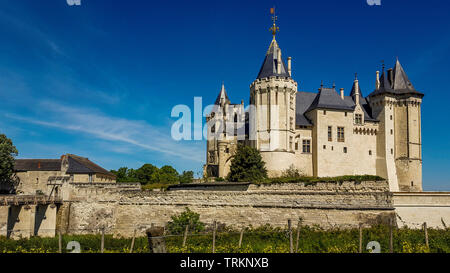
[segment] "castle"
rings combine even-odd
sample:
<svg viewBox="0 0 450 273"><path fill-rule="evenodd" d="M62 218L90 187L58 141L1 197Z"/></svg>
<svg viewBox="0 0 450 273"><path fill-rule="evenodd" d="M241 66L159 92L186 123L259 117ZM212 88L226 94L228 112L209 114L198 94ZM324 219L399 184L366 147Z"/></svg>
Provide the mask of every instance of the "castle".
<svg viewBox="0 0 450 273"><path fill-rule="evenodd" d="M292 166L308 176L326 177L346 175L378 175L388 180L390 191L399 192L422 191L421 116L421 105L424 94L416 90L409 79L398 59L393 68L385 70L384 65L381 74L377 70L374 91L367 96L362 93L356 73L351 91L349 96L344 95L344 88L337 91L335 86L326 89L322 84L317 92L298 91L298 84L292 76L291 57L287 58L287 66L282 57L282 52L275 38L278 29L274 20L272 31L273 37L258 76L250 85L250 107L246 110L243 104L231 104L223 84L211 114L206 117L208 130L206 162L204 172L208 177L226 177L229 172L232 158L239 143L257 148L266 164L269 177L278 176Z"/></svg>

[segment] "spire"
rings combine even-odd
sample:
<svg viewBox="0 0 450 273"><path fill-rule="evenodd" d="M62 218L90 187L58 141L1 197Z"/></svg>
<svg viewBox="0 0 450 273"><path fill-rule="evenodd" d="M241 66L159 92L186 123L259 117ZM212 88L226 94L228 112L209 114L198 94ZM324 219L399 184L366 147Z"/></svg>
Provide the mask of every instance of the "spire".
<svg viewBox="0 0 450 273"><path fill-rule="evenodd" d="M222 85L221 90L219 94L216 99L215 104L216 105L221 105L223 104L230 103L230 101L227 94L224 86L224 82L222 82Z"/></svg>
<svg viewBox="0 0 450 273"><path fill-rule="evenodd" d="M353 85L351 90L350 95L355 103L358 104L360 104L359 103L363 97L362 98L362 93L359 86L359 81L357 77L357 73L355 73L355 77Z"/></svg>
<svg viewBox="0 0 450 273"><path fill-rule="evenodd" d="M282 58L281 51L276 40L272 40L272 41L266 54L264 61L258 74L257 79L265 78L273 76L284 77L288 78L290 76L288 72L286 64Z"/></svg>
<svg viewBox="0 0 450 273"><path fill-rule="evenodd" d="M398 56L396 62L394 69L394 81L392 85L394 90L415 90L414 86L413 86L399 61Z"/></svg>
<svg viewBox="0 0 450 273"><path fill-rule="evenodd" d="M275 38L276 33L279 31L279 27L276 24L277 17L275 14L275 8L271 8L271 10L273 25L270 29L272 33L273 37L268 50L267 50L265 59L258 74L257 79L267 78L268 77L275 76L289 78L290 74L285 63L282 58L281 51Z"/></svg>

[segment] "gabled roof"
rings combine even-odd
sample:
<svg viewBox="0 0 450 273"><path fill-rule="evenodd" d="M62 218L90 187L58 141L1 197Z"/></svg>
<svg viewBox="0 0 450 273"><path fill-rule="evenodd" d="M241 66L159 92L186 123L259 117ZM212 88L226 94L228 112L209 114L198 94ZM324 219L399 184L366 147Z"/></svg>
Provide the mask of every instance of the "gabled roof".
<svg viewBox="0 0 450 273"><path fill-rule="evenodd" d="M424 96L424 94L416 90L409 79L400 63L398 59L397 60L394 69L390 69L392 74L386 75L386 74L383 66L383 70L380 79L380 88L372 92L369 96L370 97L377 95L384 94L401 95L405 94L409 94L416 95L422 97ZM389 75L393 75L390 79Z"/></svg>
<svg viewBox="0 0 450 273"><path fill-rule="evenodd" d="M16 159L15 162L14 170L17 171L60 171L61 169L61 160L59 159Z"/></svg>
<svg viewBox="0 0 450 273"><path fill-rule="evenodd" d="M357 85L356 86L356 82L354 82L350 93L350 96L345 96L344 99L348 105L352 107L354 109L356 106L356 94L359 93L359 101L362 109L364 113L364 120L369 121L377 121L377 119L373 118L372 115L372 110L366 98L364 98L364 97L359 84Z"/></svg>
<svg viewBox="0 0 450 273"><path fill-rule="evenodd" d="M371 108L369 103L367 100L367 98L360 97L360 104L364 114L364 120L367 121L378 121L377 119L372 117L372 108ZM356 106L355 101L353 96L345 96L344 99L347 104L354 109Z"/></svg>
<svg viewBox="0 0 450 273"><path fill-rule="evenodd" d="M221 100L223 99L223 100L225 104L228 103L229 105L230 101L226 92L224 85L224 83L222 83L222 87L220 93L219 91L219 95L218 95L214 104L216 105L220 105Z"/></svg>
<svg viewBox="0 0 450 273"><path fill-rule="evenodd" d="M86 158L71 154L68 154L69 167L66 173L71 174L91 174L100 173L102 174L113 175L113 174Z"/></svg>
<svg viewBox="0 0 450 273"><path fill-rule="evenodd" d="M322 109L343 110L353 110L353 108L346 103L338 94L334 88L328 88L320 87L319 92L314 100L306 112L313 111L311 110L318 109Z"/></svg>
<svg viewBox="0 0 450 273"><path fill-rule="evenodd" d="M287 71L286 66L282 58L278 61L278 52L280 49L275 39L273 39L266 54L264 61L258 74L257 79L260 79L269 77L273 76L284 77L288 78L290 77L288 72ZM280 71L277 71L277 68L278 62L281 62L281 66Z"/></svg>

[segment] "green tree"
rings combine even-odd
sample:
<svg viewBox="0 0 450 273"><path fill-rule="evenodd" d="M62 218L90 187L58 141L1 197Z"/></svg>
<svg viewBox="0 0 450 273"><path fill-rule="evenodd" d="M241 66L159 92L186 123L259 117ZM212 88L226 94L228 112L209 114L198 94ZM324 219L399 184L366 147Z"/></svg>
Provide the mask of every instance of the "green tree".
<svg viewBox="0 0 450 273"><path fill-rule="evenodd" d="M14 157L18 155L18 151L14 145L11 139L7 138L5 134L0 134L0 183L7 184L11 182L14 174L14 167L15 161Z"/></svg>
<svg viewBox="0 0 450 273"><path fill-rule="evenodd" d="M111 174L112 172L116 177L116 181L119 182L128 182L128 175L127 177L128 168L126 167L122 167L117 170L111 170Z"/></svg>
<svg viewBox="0 0 450 273"><path fill-rule="evenodd" d="M256 149L252 147L243 145L238 145L237 151L231 162L230 171L227 177L227 180L235 182L242 181L248 182L253 181L257 181L262 179L267 178L267 171L265 167L265 163L262 159L260 152Z"/></svg>
<svg viewBox="0 0 450 273"><path fill-rule="evenodd" d="M204 223L200 221L200 215L192 211L187 207L186 207L184 212L178 215L171 216L172 221L169 221L167 225L168 231L172 234L182 234L185 230L186 225L189 225L189 232L196 233L203 231L205 227Z"/></svg>
<svg viewBox="0 0 450 273"><path fill-rule="evenodd" d="M179 180L180 184L191 183L192 183L193 179L193 173L194 175L193 171L183 171L183 173L179 176Z"/></svg>
<svg viewBox="0 0 450 273"><path fill-rule="evenodd" d="M151 164L145 164L136 170L136 174L135 174L138 181L139 181L143 184L152 183L156 182L154 180L154 174L159 171L157 167Z"/></svg>
<svg viewBox="0 0 450 273"><path fill-rule="evenodd" d="M155 182L159 183L163 183L172 184L177 183L179 180L179 174L173 167L166 165L162 167L161 167L157 173L157 174L155 177Z"/></svg>

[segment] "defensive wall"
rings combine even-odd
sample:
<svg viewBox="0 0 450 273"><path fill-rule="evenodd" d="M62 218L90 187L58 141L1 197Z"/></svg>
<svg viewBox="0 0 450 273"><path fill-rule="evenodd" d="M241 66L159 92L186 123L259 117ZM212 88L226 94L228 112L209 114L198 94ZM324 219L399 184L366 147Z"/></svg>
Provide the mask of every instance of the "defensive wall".
<svg viewBox="0 0 450 273"><path fill-rule="evenodd" d="M450 193L434 192L409 193L405 192L391 193L387 181L374 181L354 182L343 182L291 183L258 185L247 183L204 183L170 187L167 191L142 191L139 183L64 183L59 197L51 199L39 199L34 204L30 198L22 202L10 195L6 204L0 195L0 235L9 236L13 238L33 236L55 236L59 229L62 233L81 234L100 233L103 228L106 233L131 237L136 229L138 235L143 235L145 230L153 225L164 226L174 214L181 213L187 207L200 214L200 220L208 224L214 221L237 228L250 225L257 226L268 224L274 226L285 227L289 218L295 223L300 218L304 225L317 225L325 229L337 227L344 228L357 227L360 223L367 226L382 223L388 223L392 218L394 225L420 228L425 221L429 227L443 228L450 224Z"/></svg>

